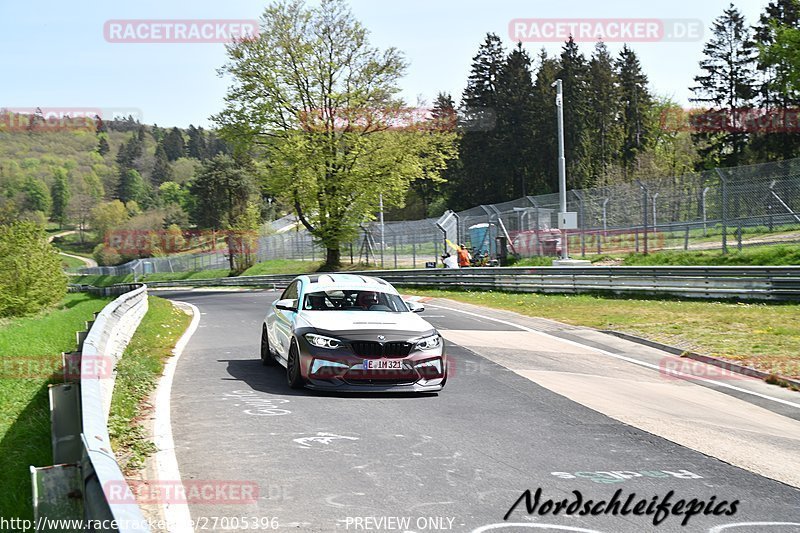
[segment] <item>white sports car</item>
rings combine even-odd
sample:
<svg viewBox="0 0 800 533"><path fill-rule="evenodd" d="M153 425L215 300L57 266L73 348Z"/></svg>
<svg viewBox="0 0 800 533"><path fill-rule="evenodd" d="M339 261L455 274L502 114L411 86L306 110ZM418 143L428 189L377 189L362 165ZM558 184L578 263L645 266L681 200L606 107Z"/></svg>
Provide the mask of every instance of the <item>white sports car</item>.
<svg viewBox="0 0 800 533"><path fill-rule="evenodd" d="M421 304L403 301L395 288L382 279L351 274L322 274L300 276L294 279L278 300L273 303L263 322L261 342L261 360L264 365L280 364L286 368L288 384L293 388L307 387L316 389L433 392L441 390L447 381L447 362L444 352L444 340L435 328L417 314L425 309Z"/></svg>

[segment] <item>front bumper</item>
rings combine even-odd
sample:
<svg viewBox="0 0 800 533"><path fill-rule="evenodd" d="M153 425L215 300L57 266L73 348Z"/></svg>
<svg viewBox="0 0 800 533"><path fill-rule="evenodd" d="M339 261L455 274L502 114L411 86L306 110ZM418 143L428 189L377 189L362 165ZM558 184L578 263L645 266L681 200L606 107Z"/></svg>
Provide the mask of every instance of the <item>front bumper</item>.
<svg viewBox="0 0 800 533"><path fill-rule="evenodd" d="M350 344L334 350L315 347L306 342L299 341L301 370L308 388L321 390L395 392L435 392L441 390L446 382L447 372L447 359L444 353L444 341L438 348L430 350L421 350L411 349L408 354L401 357L394 355L358 355ZM365 361L386 361L393 367L386 369L365 369ZM387 343L394 341L387 339Z"/></svg>

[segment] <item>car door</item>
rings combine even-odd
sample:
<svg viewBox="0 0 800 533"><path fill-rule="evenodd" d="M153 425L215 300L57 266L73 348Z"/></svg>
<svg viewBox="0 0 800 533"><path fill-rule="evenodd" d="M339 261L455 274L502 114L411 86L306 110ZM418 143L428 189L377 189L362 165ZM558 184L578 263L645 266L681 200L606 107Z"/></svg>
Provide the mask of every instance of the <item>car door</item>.
<svg viewBox="0 0 800 533"><path fill-rule="evenodd" d="M276 308L277 301L272 303L274 316L273 329L273 338L278 347L277 351L281 358L286 359L290 347L290 343L293 335L293 325L295 312ZM293 281L287 288L281 296L279 300L285 300L289 299L298 301L300 289L300 281Z"/></svg>

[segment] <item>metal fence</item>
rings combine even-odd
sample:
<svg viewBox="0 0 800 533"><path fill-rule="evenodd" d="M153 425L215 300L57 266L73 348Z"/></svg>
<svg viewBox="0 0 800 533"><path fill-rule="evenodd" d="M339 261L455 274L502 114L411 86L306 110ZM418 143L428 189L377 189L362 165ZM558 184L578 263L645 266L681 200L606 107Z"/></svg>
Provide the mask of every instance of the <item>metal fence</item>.
<svg viewBox="0 0 800 533"><path fill-rule="evenodd" d="M578 213L578 229L567 232L570 256L667 250L732 250L767 244L800 242L800 163L799 159L701 172L678 176L579 190L568 190L568 210ZM342 244L342 260L346 263L379 265L387 268L424 267L427 262L436 262L445 250L445 236L452 242L467 242L468 246L496 254L496 236L508 236L511 251L522 257L558 255L561 247L561 235L557 228L558 194L547 194L520 198L499 204L482 205L453 214L450 218L364 224L356 241ZM143 259L119 266L84 269L83 273L116 274L193 271L228 268L228 258L224 249L208 253ZM299 224L283 225L288 231L260 237L254 253L256 260L284 259L318 261L324 260L324 251Z"/></svg>
<svg viewBox="0 0 800 533"><path fill-rule="evenodd" d="M79 349L76 353L64 355L64 383L50 386L51 431L54 466L31 469L33 491L34 519L38 525L42 519L82 520L89 524L105 523L103 527L94 527L96 531L140 532L149 530L147 523L130 491L112 450L108 427L108 419L113 391L116 365L148 308L147 286L129 284L106 289L101 294L122 294L97 314L88 331L78 333Z"/></svg>
<svg viewBox="0 0 800 533"><path fill-rule="evenodd" d="M407 269L380 271L376 270L349 273L380 277L399 288L423 288L464 289L563 294L606 293L625 295L675 296L689 298L790 301L800 301L800 267L737 267L723 266L701 267L594 267L521 267L446 269ZM295 275L265 275L176 281L148 282L149 287L252 287L282 289L290 283Z"/></svg>

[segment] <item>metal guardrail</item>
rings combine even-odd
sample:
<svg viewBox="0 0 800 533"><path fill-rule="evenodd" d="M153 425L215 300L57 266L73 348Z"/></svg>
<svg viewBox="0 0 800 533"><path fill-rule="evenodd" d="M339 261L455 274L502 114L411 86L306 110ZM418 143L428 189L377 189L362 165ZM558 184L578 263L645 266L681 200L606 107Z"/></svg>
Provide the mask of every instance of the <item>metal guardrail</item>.
<svg viewBox="0 0 800 533"><path fill-rule="evenodd" d="M105 524L104 528L95 530L127 533L150 531L138 505L130 498L125 479L112 451L107 423L114 383L113 370L132 335L147 310L147 286L139 284L105 288L104 295L126 291L97 314L87 333L79 333L79 353L64 355L65 383L50 387L53 458L56 466L41 468L31 467L35 522L41 525L40 518L55 519L75 519L94 524ZM119 497L109 501L107 488L112 488Z"/></svg>
<svg viewBox="0 0 800 533"><path fill-rule="evenodd" d="M673 266L663 267L510 267L455 269L376 270L347 273L380 277L398 287L487 290L570 294L593 293L610 293L622 295L658 295L691 298L790 301L800 301L800 267ZM294 275L272 275L268 276L246 276L212 279L147 282L150 287L259 287L282 288L290 282Z"/></svg>

